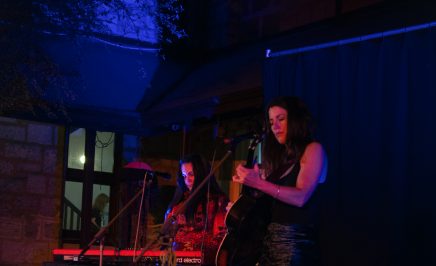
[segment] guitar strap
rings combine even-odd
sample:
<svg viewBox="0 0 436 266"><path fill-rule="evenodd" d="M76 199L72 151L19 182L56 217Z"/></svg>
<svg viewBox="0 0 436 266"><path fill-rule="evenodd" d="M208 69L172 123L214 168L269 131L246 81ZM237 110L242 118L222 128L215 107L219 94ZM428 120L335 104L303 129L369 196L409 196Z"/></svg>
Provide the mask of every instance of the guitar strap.
<svg viewBox="0 0 436 266"><path fill-rule="evenodd" d="M293 163L279 178L280 179L281 179L289 174L293 169L295 165L295 163Z"/></svg>
<svg viewBox="0 0 436 266"><path fill-rule="evenodd" d="M276 184L277 182L290 173L293 169L295 165L294 161L282 165L266 178L266 180Z"/></svg>

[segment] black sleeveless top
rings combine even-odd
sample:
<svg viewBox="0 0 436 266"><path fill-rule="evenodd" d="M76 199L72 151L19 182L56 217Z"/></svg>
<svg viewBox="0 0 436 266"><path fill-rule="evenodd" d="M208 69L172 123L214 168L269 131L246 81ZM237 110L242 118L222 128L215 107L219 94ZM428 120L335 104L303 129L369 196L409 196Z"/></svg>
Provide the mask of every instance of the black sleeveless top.
<svg viewBox="0 0 436 266"><path fill-rule="evenodd" d="M315 226L318 220L319 222L318 215L318 196L320 187L318 185L311 197L304 206L300 207L293 206L274 199L272 200L271 205L271 222L286 225L290 224L311 225ZM300 164L298 161L294 166L290 173L283 177L272 182L281 186L295 187L296 185L297 177L300 171Z"/></svg>

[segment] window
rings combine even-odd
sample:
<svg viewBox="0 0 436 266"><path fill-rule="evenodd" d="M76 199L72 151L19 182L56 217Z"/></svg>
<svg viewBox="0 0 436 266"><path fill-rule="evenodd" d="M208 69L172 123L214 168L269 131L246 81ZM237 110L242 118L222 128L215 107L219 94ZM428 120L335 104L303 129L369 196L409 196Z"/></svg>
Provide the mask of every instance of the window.
<svg viewBox="0 0 436 266"><path fill-rule="evenodd" d="M64 243L79 243L84 246L98 230L97 226L106 226L109 220L110 205L109 200L113 186L117 181L114 174L116 138L117 134L110 132L94 131L82 128L75 128L70 130L68 137L68 161L65 179L62 231L62 239ZM93 157L93 161L88 159Z"/></svg>
<svg viewBox="0 0 436 266"><path fill-rule="evenodd" d="M114 157L114 138L115 134L112 132L102 132L96 131L95 148L94 167L94 171L113 173Z"/></svg>

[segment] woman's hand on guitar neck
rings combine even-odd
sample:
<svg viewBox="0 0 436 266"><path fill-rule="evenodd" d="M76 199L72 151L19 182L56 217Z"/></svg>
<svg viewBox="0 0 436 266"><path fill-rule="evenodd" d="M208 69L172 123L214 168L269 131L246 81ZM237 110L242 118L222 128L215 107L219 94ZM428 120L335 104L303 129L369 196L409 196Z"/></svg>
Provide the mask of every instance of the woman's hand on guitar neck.
<svg viewBox="0 0 436 266"><path fill-rule="evenodd" d="M239 164L236 169L236 174L232 178L233 181L253 188L259 189L264 181L261 177L261 173L258 164L254 165L253 169L246 168L241 164Z"/></svg>

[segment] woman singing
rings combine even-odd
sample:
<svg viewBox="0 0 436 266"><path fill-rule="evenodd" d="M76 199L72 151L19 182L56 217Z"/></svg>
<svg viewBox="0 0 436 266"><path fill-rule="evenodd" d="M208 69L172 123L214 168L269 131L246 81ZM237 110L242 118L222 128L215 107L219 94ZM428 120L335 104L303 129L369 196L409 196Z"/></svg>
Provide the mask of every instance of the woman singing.
<svg viewBox="0 0 436 266"><path fill-rule="evenodd" d="M252 170L239 165L233 178L234 181L259 190L272 197L270 212L271 216L266 235L263 240L263 248L260 256L259 265L289 265L296 266L319 265L319 257L317 229L318 184L325 182L327 170L327 158L322 145L314 140L312 134L311 115L303 102L296 97L279 97L272 100L266 109L266 118L267 128L262 152L263 154L262 173L256 164Z"/></svg>

